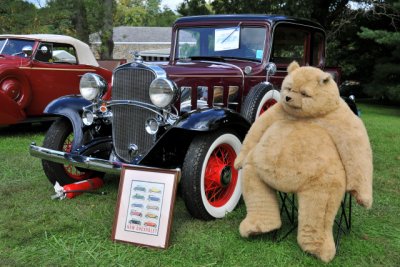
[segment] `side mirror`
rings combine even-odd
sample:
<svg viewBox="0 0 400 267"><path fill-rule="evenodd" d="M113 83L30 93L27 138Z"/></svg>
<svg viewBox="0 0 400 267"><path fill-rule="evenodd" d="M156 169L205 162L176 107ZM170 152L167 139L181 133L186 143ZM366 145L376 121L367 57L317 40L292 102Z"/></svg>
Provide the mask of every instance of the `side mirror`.
<svg viewBox="0 0 400 267"><path fill-rule="evenodd" d="M276 64L272 62L271 62L267 64L266 69L266 81L268 82L270 76L274 75L276 73L277 69Z"/></svg>
<svg viewBox="0 0 400 267"><path fill-rule="evenodd" d="M33 52L33 50L32 46L28 45L27 45L23 47L22 50L23 53L28 56L31 56Z"/></svg>
<svg viewBox="0 0 400 267"><path fill-rule="evenodd" d="M48 50L47 46L42 46L40 49L40 51L43 53L41 54L45 54L49 51Z"/></svg>

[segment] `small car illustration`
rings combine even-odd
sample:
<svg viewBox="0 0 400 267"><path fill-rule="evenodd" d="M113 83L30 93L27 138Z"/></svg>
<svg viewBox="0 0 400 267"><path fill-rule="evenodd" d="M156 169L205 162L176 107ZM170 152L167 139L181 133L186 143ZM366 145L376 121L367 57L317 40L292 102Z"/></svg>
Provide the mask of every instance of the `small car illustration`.
<svg viewBox="0 0 400 267"><path fill-rule="evenodd" d="M160 198L156 196L152 195L149 195L148 198L149 201L153 201L158 202L160 201Z"/></svg>
<svg viewBox="0 0 400 267"><path fill-rule="evenodd" d="M139 194L136 194L131 197L135 199L140 199L144 200L146 198L144 196Z"/></svg>
<svg viewBox="0 0 400 267"><path fill-rule="evenodd" d="M144 216L147 218L150 218L157 219L158 217L159 216L153 213L148 213Z"/></svg>
<svg viewBox="0 0 400 267"><path fill-rule="evenodd" d="M153 222L148 221L143 224L146 226L153 227L157 227L157 224Z"/></svg>
<svg viewBox="0 0 400 267"><path fill-rule="evenodd" d="M130 215L135 216L142 217L142 213L140 212L135 210L131 210Z"/></svg>
<svg viewBox="0 0 400 267"><path fill-rule="evenodd" d="M133 219L129 221L130 224L134 224L141 225L141 221Z"/></svg>
<svg viewBox="0 0 400 267"><path fill-rule="evenodd" d="M148 205L147 204L146 209L151 210L159 210L159 206L153 205Z"/></svg>
<svg viewBox="0 0 400 267"><path fill-rule="evenodd" d="M142 186L138 185L139 186L135 186L133 190L135 191L139 191L146 192L146 188Z"/></svg>
<svg viewBox="0 0 400 267"><path fill-rule="evenodd" d="M161 190L158 188L152 187L154 188L150 188L149 191L151 193L161 193Z"/></svg>
<svg viewBox="0 0 400 267"><path fill-rule="evenodd" d="M131 207L143 208L143 204L139 203L133 203L132 202Z"/></svg>

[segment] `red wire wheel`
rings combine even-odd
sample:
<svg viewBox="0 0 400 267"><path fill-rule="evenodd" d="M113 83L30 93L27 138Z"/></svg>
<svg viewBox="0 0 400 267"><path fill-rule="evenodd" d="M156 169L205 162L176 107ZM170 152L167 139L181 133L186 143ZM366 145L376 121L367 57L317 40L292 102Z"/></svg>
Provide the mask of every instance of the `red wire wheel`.
<svg viewBox="0 0 400 267"><path fill-rule="evenodd" d="M220 207L224 205L229 201L233 194L238 181L238 171L233 167L234 161L236 157L236 153L230 145L224 144L217 147L212 153L207 163L205 177L204 182L205 194L209 203L215 207Z"/></svg>
<svg viewBox="0 0 400 267"><path fill-rule="evenodd" d="M258 115L259 116L264 113L264 112L278 102L276 101L278 100L276 100L272 98L273 99L268 99L261 107L261 109Z"/></svg>
<svg viewBox="0 0 400 267"><path fill-rule="evenodd" d="M66 173L69 177L77 181L86 179L90 177L91 176L91 172L82 172L80 171L75 167L69 164L65 164L64 166L63 164ZM73 134L71 132L71 134L67 136L63 145L62 151L67 152L71 152L73 138Z"/></svg>
<svg viewBox="0 0 400 267"><path fill-rule="evenodd" d="M70 152L72 147L72 142L74 137L71 123L67 118L61 117L55 121L48 130L45 136L43 143L43 147L55 150L61 151ZM78 169L71 165L66 165L49 161L42 160L43 169L47 177L52 184L55 184L57 181L61 186L68 184L73 183L77 181L89 178L93 175L93 171L83 171Z"/></svg>
<svg viewBox="0 0 400 267"><path fill-rule="evenodd" d="M183 163L180 187L183 199L188 210L192 216L199 219L208 220L224 217L236 207L241 197L241 192L240 171L234 170L234 161L241 148L241 141L237 135L231 130L220 131L207 133L196 135L189 147Z"/></svg>
<svg viewBox="0 0 400 267"><path fill-rule="evenodd" d="M268 83L261 83L251 88L248 94L245 99L240 112L243 117L247 119L252 124L258 117L275 104L279 101L280 95L278 91L274 89L272 85Z"/></svg>

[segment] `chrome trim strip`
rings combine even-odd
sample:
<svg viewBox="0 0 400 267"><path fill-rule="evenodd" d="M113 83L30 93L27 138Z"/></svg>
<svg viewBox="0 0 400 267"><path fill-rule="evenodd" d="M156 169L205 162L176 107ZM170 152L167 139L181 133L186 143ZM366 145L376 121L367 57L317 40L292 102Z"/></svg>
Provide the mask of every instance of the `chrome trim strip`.
<svg viewBox="0 0 400 267"><path fill-rule="evenodd" d="M111 106L122 105L128 105L140 107L162 116L162 113L159 112L160 108L157 108L157 107L150 104L144 103L139 101L131 100L111 100L113 101L108 101L106 102L107 106Z"/></svg>
<svg viewBox="0 0 400 267"><path fill-rule="evenodd" d="M150 69L155 73L157 79L158 78L167 78L167 75L165 70L157 65L155 65L143 64Z"/></svg>
<svg viewBox="0 0 400 267"><path fill-rule="evenodd" d="M43 70L60 71L76 71L89 72L93 72L97 70L93 69L73 69L59 68L55 68L37 67L19 67L19 69L36 70Z"/></svg>
<svg viewBox="0 0 400 267"><path fill-rule="evenodd" d="M228 63L224 62L207 61L201 61L201 62L214 64L218 64L222 65L229 66L238 70L239 70L242 76L242 90L244 90L245 79L245 75L243 70L239 67L233 64Z"/></svg>

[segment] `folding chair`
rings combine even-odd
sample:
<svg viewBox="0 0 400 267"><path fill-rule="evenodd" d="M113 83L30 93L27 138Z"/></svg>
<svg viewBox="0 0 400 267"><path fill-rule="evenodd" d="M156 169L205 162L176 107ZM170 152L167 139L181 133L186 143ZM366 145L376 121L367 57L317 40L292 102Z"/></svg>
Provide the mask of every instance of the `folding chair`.
<svg viewBox="0 0 400 267"><path fill-rule="evenodd" d="M278 242L282 241L284 239L297 228L297 223L298 214L297 203L295 198L295 194L290 193L277 192L280 200L280 211L282 219L287 218L291 227L282 234L279 232L283 232L282 228L274 233L273 239ZM351 229L352 196L346 192L342 201L334 222L334 235L336 248L337 252L339 249L340 241L343 234L348 235ZM281 220L284 222L285 220Z"/></svg>

